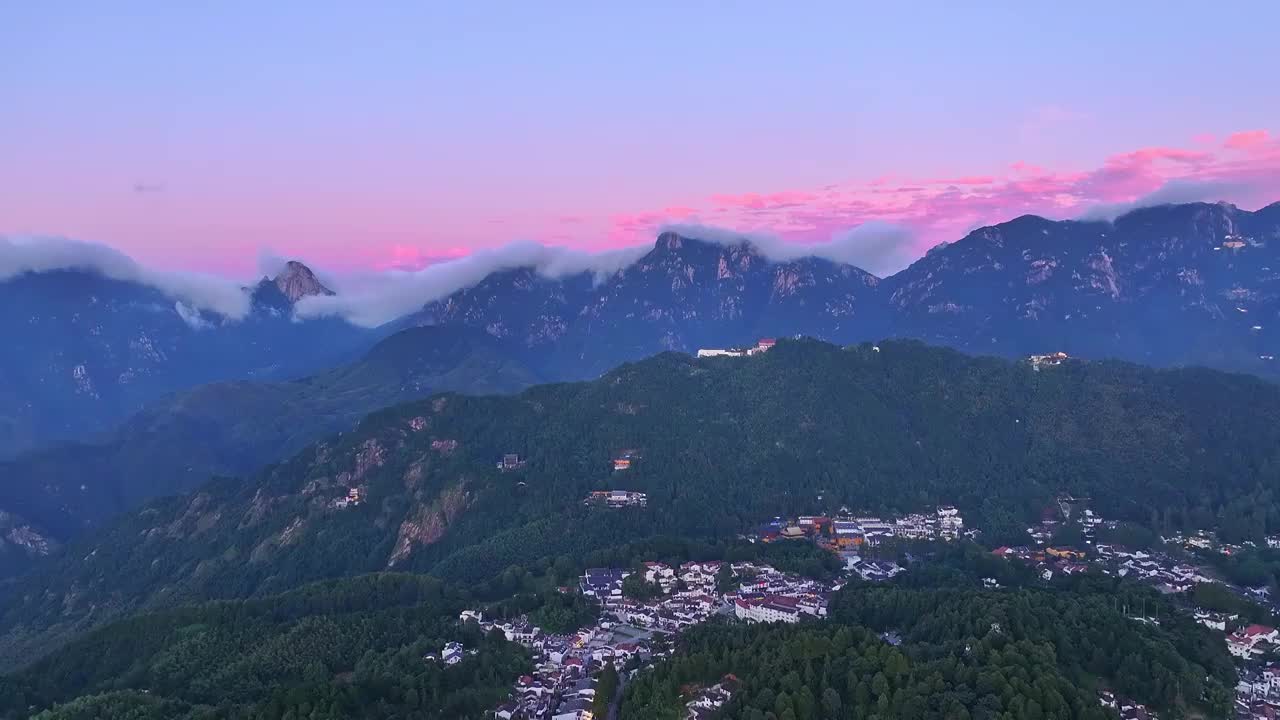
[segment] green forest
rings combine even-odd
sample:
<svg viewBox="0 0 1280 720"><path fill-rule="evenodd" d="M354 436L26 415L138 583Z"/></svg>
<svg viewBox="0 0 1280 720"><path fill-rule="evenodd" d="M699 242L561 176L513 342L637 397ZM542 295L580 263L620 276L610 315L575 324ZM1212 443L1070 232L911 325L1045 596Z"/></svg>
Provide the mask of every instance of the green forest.
<svg viewBox="0 0 1280 720"><path fill-rule="evenodd" d="M1111 717L1099 704L1096 691L1104 688L1147 704L1177 719L1199 712L1225 719L1230 711L1235 670L1221 642L1146 590L1096 578L1055 589L985 591L972 589L850 586L833 598L830 620L789 626L747 626L727 622L700 627L682 637L676 656L639 676L624 689L623 720L683 718L685 702L698 690L731 675L742 684L722 715L729 720L835 720L840 718L1022 720ZM1161 625L1137 622L1116 609L1117 599L1130 594L1145 596ZM898 645L883 640L891 633Z"/></svg>
<svg viewBox="0 0 1280 720"><path fill-rule="evenodd" d="M516 677L530 668L526 651L500 636L484 637L476 626L456 623L462 596L431 577L384 573L325 583L258 600L213 603L141 615L97 630L18 674L0 680L0 711L6 717L23 717L29 710L55 706L35 716L43 720L78 718L243 718L247 720L333 720L352 717L422 720L479 716L500 702ZM423 658L453 640L474 652L452 667Z"/></svg>

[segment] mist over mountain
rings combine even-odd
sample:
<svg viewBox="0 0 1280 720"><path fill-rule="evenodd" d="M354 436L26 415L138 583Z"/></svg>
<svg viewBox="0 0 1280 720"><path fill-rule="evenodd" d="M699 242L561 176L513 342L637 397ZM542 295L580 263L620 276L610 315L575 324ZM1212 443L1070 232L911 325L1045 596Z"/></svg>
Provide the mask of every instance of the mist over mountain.
<svg viewBox="0 0 1280 720"><path fill-rule="evenodd" d="M82 438L108 429L124 417L165 394L209 382L233 379L279 379L313 371L353 357L383 334L332 317L301 321L293 313L295 299L327 291L301 263L274 278L265 278L254 287L234 290L244 300L244 315L224 314L217 307L178 298L141 273L124 280L126 274L97 267L27 270L0 280L0 334L7 342L7 351L0 355L0 457L65 439Z"/></svg>

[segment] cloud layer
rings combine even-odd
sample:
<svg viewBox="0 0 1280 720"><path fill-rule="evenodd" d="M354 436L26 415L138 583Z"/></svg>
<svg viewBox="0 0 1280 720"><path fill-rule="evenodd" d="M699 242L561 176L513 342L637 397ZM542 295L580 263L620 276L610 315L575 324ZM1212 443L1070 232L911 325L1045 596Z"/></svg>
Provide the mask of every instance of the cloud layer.
<svg viewBox="0 0 1280 720"><path fill-rule="evenodd" d="M459 290L473 286L492 273L530 267L543 276L555 278L584 273L594 274L598 280L631 264L648 250L648 246L638 246L594 252L581 251L520 240L497 249L478 251L465 257L432 265L417 271L389 271L381 275L375 284L359 283L366 287L352 287L352 283L335 282L340 291L336 296L303 298L296 307L298 317L333 315L342 317L358 325L375 326L418 310L426 303L443 298Z"/></svg>
<svg viewBox="0 0 1280 720"><path fill-rule="evenodd" d="M908 227L887 222L871 221L835 235L826 241L804 243L788 241L776 234L761 232L744 232L707 225L683 223L673 223L662 226L659 230L671 230L684 236L729 245L748 242L767 258L776 262L783 262L806 257L815 257L855 266L881 277L901 270L920 256L914 249L914 235Z"/></svg>
<svg viewBox="0 0 1280 720"><path fill-rule="evenodd" d="M186 319L199 316L194 310L207 310L234 320L243 319L250 310L250 297L239 285L225 278L189 273L162 272L145 268L123 253L104 245L59 238L0 238L0 282L25 273L59 270L81 270L95 272L112 279L142 284L155 288L184 305L178 313Z"/></svg>

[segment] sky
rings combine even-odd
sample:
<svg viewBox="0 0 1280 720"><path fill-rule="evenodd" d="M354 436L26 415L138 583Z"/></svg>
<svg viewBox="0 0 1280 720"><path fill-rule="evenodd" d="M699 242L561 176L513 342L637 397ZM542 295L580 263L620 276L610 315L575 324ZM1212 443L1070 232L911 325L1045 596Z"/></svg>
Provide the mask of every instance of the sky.
<svg viewBox="0 0 1280 720"><path fill-rule="evenodd" d="M1055 217L1104 216L1154 201L1227 200L1252 209L1280 199L1280 93L1275 90L1280 2L880 3L876 2L426 3L239 2L69 2L0 4L0 236L69 238L109 245L150 268L248 277L265 257L297 257L336 274L411 270L524 241L593 252L651 243L660 226L681 223L768 234L792 243L867 242L853 258L880 275L900 269L935 243L1029 212Z"/></svg>

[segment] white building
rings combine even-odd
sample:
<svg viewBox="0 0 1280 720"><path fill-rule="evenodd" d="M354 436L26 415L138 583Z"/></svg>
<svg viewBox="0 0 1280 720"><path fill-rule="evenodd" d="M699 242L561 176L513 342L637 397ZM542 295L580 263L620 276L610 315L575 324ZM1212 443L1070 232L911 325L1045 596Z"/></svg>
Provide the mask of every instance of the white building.
<svg viewBox="0 0 1280 720"><path fill-rule="evenodd" d="M735 617L750 622L758 622L771 623L777 622L796 623L800 618L799 600L795 598L776 596L766 596L761 598L739 599L735 601Z"/></svg>

